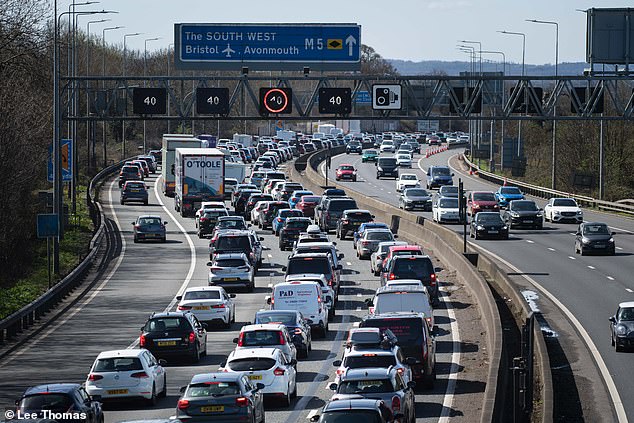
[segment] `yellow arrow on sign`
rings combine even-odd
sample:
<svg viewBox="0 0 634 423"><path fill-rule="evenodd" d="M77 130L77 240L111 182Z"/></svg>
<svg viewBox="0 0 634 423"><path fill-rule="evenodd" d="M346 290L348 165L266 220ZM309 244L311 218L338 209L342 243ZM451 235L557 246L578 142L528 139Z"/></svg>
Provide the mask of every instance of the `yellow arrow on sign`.
<svg viewBox="0 0 634 423"><path fill-rule="evenodd" d="M67 171L69 171L69 144L63 144L61 150L61 154L62 168Z"/></svg>
<svg viewBox="0 0 634 423"><path fill-rule="evenodd" d="M327 44L327 48L329 49L336 50L340 50L343 48L343 44L342 39L328 39Z"/></svg>

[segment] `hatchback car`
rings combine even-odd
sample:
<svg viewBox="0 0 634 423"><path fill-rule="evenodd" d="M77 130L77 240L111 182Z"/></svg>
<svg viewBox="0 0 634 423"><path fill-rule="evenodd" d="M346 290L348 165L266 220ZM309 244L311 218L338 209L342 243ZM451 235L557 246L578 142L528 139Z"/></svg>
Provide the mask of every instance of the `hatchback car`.
<svg viewBox="0 0 634 423"><path fill-rule="evenodd" d="M362 163L369 162L375 162L378 158L380 153L376 150L370 149L368 150L363 151L362 158Z"/></svg>
<svg viewBox="0 0 634 423"><path fill-rule="evenodd" d="M237 344L236 350L245 349L250 349L264 347L278 348L284 353L289 360L297 358L297 349L291 339L290 333L286 328L284 324L277 322L270 322L272 323L246 325L242 327L238 337L233 339L233 343Z"/></svg>
<svg viewBox="0 0 634 423"><path fill-rule="evenodd" d="M301 197L296 206L297 209L301 211L305 217L314 217L315 213L315 209L320 201L322 197L311 195L306 195Z"/></svg>
<svg viewBox="0 0 634 423"><path fill-rule="evenodd" d="M432 211L432 198L430 194L424 189L420 188L405 188L399 198L399 208L406 210L413 210L420 209L426 211Z"/></svg>
<svg viewBox="0 0 634 423"><path fill-rule="evenodd" d="M554 222L568 222L583 223L583 212L574 198L551 198L548 203L544 207L544 220Z"/></svg>
<svg viewBox="0 0 634 423"><path fill-rule="evenodd" d="M524 195L518 187L508 186L502 186L494 193L500 207L501 208L506 208L510 201L517 200L524 200Z"/></svg>
<svg viewBox="0 0 634 423"><path fill-rule="evenodd" d="M356 182L357 178L357 171L353 165L349 164L343 164L338 166L335 172L335 177L336 181L347 180L351 181Z"/></svg>
<svg viewBox="0 0 634 423"><path fill-rule="evenodd" d="M310 326L300 312L295 310L263 310L257 312L255 316L254 325L272 324L270 323L281 324L285 326L297 351L298 356L304 358L308 357L308 353L312 350L312 339Z"/></svg>
<svg viewBox="0 0 634 423"><path fill-rule="evenodd" d="M265 386L261 390L265 397L281 400L287 406L291 405L291 401L297 394L296 368L297 360L288 358L279 348L264 347L260 348L251 348L237 349L231 352L226 361L221 364L219 371L226 372L238 372L245 375L254 383L261 383Z"/></svg>
<svg viewBox="0 0 634 423"><path fill-rule="evenodd" d="M417 175L412 173L405 173L401 174L396 182L396 191L401 192L407 188L420 188L420 182Z"/></svg>
<svg viewBox="0 0 634 423"><path fill-rule="evenodd" d="M29 387L16 402L15 412L20 413L22 417L27 413L32 416L36 415L40 418L44 418L44 410L56 413L86 413L86 418L82 420L77 420L78 423L102 423L104 418L99 395L89 395L82 385L74 383L50 383L47 384ZM37 420L28 420L34 422Z"/></svg>
<svg viewBox="0 0 634 423"><path fill-rule="evenodd" d="M141 329L139 340L140 347L148 350L156 357L160 358L174 356L186 357L195 363L199 361L200 357L207 354L207 337L206 324L200 322L190 311L179 311L175 312L153 313Z"/></svg>
<svg viewBox="0 0 634 423"><path fill-rule="evenodd" d="M215 209L205 209L198 219L198 227L197 234L199 238L203 238L212 234L214 230L219 218L228 216L228 211L223 208L217 208Z"/></svg>
<svg viewBox="0 0 634 423"><path fill-rule="evenodd" d="M536 229L542 229L543 225L543 210L539 208L535 202L531 200L511 200L501 216L510 230L515 227L528 227Z"/></svg>
<svg viewBox="0 0 634 423"><path fill-rule="evenodd" d="M483 191L473 191L468 193L466 203L467 209L467 213L469 216L473 216L480 212L495 212L499 213L500 206L499 208L498 202L493 192Z"/></svg>
<svg viewBox="0 0 634 423"><path fill-rule="evenodd" d="M397 255L389 259L385 266L384 271L381 275L381 285L385 285L386 280L407 279L413 279L420 280L427 289L433 305L436 306L439 301L439 295L437 273L441 271L439 267L434 267L430 257L426 255L420 255Z"/></svg>
<svg viewBox="0 0 634 423"><path fill-rule="evenodd" d="M166 230L165 226L168 222L162 220L160 216L152 215L140 215L134 223L132 221L134 238L134 243L147 240L159 240L164 243L166 240Z"/></svg>
<svg viewBox="0 0 634 423"><path fill-rule="evenodd" d="M182 311L191 311L201 322L216 323L220 323L228 328L235 320L235 305L233 299L237 296L234 294L228 294L223 287L217 286L207 287L206 286L187 288L183 295L177 296L178 303L177 310Z"/></svg>
<svg viewBox="0 0 634 423"><path fill-rule="evenodd" d="M350 234L356 232L360 225L364 223L372 222L375 216L367 210L355 209L345 210L337 222L336 233L337 238L343 240Z"/></svg>
<svg viewBox="0 0 634 423"><path fill-rule="evenodd" d="M426 184L428 190L446 185L453 185L453 179L452 179L454 175L451 171L449 167L445 166L430 166L427 171L427 175Z"/></svg>
<svg viewBox="0 0 634 423"><path fill-rule="evenodd" d="M288 200L291 208L295 208L303 196L312 196L315 194L311 191L307 190L295 190L291 195L289 199Z"/></svg>
<svg viewBox="0 0 634 423"><path fill-rule="evenodd" d="M451 185L444 185L438 188L438 197L458 198L459 196L459 187Z"/></svg>
<svg viewBox="0 0 634 423"><path fill-rule="evenodd" d="M575 253L583 255L591 253L614 255L616 249L614 239L615 232L611 231L607 224L598 222L585 222L580 224L575 235Z"/></svg>
<svg viewBox="0 0 634 423"><path fill-rule="evenodd" d="M181 389L181 396L178 401L175 416L179 421L196 422L211 422L215 421L224 422L234 421L257 423L265 421L265 414L263 396L261 391L265 386L260 383L251 382L246 374L239 373L214 372L194 375L189 384Z"/></svg>
<svg viewBox="0 0 634 423"><path fill-rule="evenodd" d="M208 282L209 286L217 286L237 288L244 288L249 292L253 292L255 285L255 270L245 252L236 252L234 253L219 253L213 256L213 260L207 263L209 267Z"/></svg>
<svg viewBox="0 0 634 423"><path fill-rule="evenodd" d="M362 143L356 140L352 140L347 144L346 149L346 154L353 153L362 154Z"/></svg>
<svg viewBox="0 0 634 423"><path fill-rule="evenodd" d="M460 223L459 198L444 197L438 197L432 204L432 220L438 223Z"/></svg>
<svg viewBox="0 0 634 423"><path fill-rule="evenodd" d="M152 353L145 349L126 349L124 350L105 351L99 354L92 366L85 383L86 391L91 395L97 395L104 399L113 400L136 398L143 398L151 405L155 405L158 398L167 396L167 376L164 367L165 361L156 359Z"/></svg>
<svg viewBox="0 0 634 423"><path fill-rule="evenodd" d="M380 270L385 259L389 251L390 247L400 245L404 246L407 245L407 242L401 241L387 241L379 243L376 251L372 253L370 260L370 269L372 273L376 276L380 275Z"/></svg>
<svg viewBox="0 0 634 423"><path fill-rule="evenodd" d="M125 182L130 180L137 181L143 181L143 176L138 166L128 165L124 165L121 169L119 174L118 183L119 188L121 188Z"/></svg>
<svg viewBox="0 0 634 423"><path fill-rule="evenodd" d="M396 154L396 161L398 166L401 167L411 168L412 166L412 161L411 157L409 153L400 153L400 152Z"/></svg>
<svg viewBox="0 0 634 423"><path fill-rule="evenodd" d="M472 219L470 225L470 237L475 239L484 238L492 238L509 239L509 229L508 227L498 212L478 212Z"/></svg>
<svg viewBox="0 0 634 423"><path fill-rule="evenodd" d="M618 352L622 351L625 347L634 347L634 301L620 303L615 315L609 318L610 323L611 341L612 346L615 347L615 351Z"/></svg>
<svg viewBox="0 0 634 423"><path fill-rule="evenodd" d="M303 213L301 211L294 209L279 209L276 216L272 219L272 233L279 236L281 230L284 225L286 220L291 217L303 217Z"/></svg>
<svg viewBox="0 0 634 423"><path fill-rule="evenodd" d="M399 236L394 234L388 229L366 229L363 233L362 237L357 242L356 249L358 259L369 259L372 253L374 253L378 248L379 243L389 241L393 241Z"/></svg>
<svg viewBox="0 0 634 423"><path fill-rule="evenodd" d="M144 205L148 205L148 192L147 187L143 181L126 181L120 193L120 204L122 205L128 202L140 202L144 204Z"/></svg>
<svg viewBox="0 0 634 423"><path fill-rule="evenodd" d="M287 249L291 249L301 233L306 231L311 222L310 218L306 217L289 217L285 219L284 224L279 232L279 248L283 251Z"/></svg>
<svg viewBox="0 0 634 423"><path fill-rule="evenodd" d="M402 421L403 415L399 412L395 417L390 408L383 400L355 398L355 399L331 401L326 404L321 411L310 418L310 422L329 423L341 423L345 422L352 423L393 423Z"/></svg>

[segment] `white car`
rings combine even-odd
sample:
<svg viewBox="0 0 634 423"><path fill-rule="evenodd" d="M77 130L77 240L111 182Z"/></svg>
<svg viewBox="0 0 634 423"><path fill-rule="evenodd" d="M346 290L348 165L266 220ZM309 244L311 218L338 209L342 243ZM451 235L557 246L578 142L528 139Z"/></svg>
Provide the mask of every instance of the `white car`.
<svg viewBox="0 0 634 423"><path fill-rule="evenodd" d="M281 181L277 183L276 183L271 190L270 193L273 197L273 198L277 198L286 181Z"/></svg>
<svg viewBox="0 0 634 423"><path fill-rule="evenodd" d="M272 201L268 200L264 200L262 201L258 201L254 206L251 212L251 222L259 222L259 216L262 211L268 207L268 204Z"/></svg>
<svg viewBox="0 0 634 423"><path fill-rule="evenodd" d="M228 294L223 287L217 286L202 286L189 288L180 296L176 297L179 302L177 309L180 311L191 311L200 322L217 322L221 323L228 328L235 320L235 305L232 299L237 296L234 294Z"/></svg>
<svg viewBox="0 0 634 423"><path fill-rule="evenodd" d="M91 368L85 383L86 390L90 396L97 395L104 399L144 398L151 405L155 405L158 397L166 397L167 389L167 380L166 371L163 367L165 360L157 360L147 349L127 349L101 352L97 357Z"/></svg>
<svg viewBox="0 0 634 423"><path fill-rule="evenodd" d="M279 349L285 354L288 359L297 359L297 350L287 329L282 323L268 323L266 324L258 324L246 325L242 327L238 336L233 341L238 345L234 348L237 350L245 349L264 348L274 347Z"/></svg>
<svg viewBox="0 0 634 423"><path fill-rule="evenodd" d="M410 155L406 153L401 153L396 155L397 165L401 167L405 167L410 168L412 167L412 160Z"/></svg>
<svg viewBox="0 0 634 423"><path fill-rule="evenodd" d="M381 144L380 148L380 152L382 153L385 152L389 152L394 153L395 151L395 146L393 141L391 140L384 140Z"/></svg>
<svg viewBox="0 0 634 423"><path fill-rule="evenodd" d="M291 405L291 399L297 395L297 385L296 378L297 372L295 367L297 363L297 359L288 359L286 355L278 348L246 348L232 351L228 357L226 362L221 364L219 371L230 372L244 372L250 380L256 383L262 383L265 387L260 391L265 395L272 396L283 399L285 406Z"/></svg>
<svg viewBox="0 0 634 423"><path fill-rule="evenodd" d="M438 197L432 206L432 218L434 222L441 223L449 222L454 223L460 223L459 209L459 205L458 198L446 197Z"/></svg>
<svg viewBox="0 0 634 423"><path fill-rule="evenodd" d="M396 192L402 192L406 188L418 188L422 185L416 174L408 173L404 173L399 175L399 177L396 182ZM398 163L398 158L397 161Z"/></svg>
<svg viewBox="0 0 634 423"><path fill-rule="evenodd" d="M544 208L544 220L554 222L566 222L583 223L583 213L576 201L572 198L551 198Z"/></svg>

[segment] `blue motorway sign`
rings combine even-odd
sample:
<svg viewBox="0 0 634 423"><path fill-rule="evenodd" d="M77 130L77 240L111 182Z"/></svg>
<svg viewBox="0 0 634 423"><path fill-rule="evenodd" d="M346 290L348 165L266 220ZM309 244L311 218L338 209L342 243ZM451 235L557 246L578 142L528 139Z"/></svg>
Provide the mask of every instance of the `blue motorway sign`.
<svg viewBox="0 0 634 423"><path fill-rule="evenodd" d="M361 46L361 27L356 24L226 24L182 23L175 25L175 65L178 69L193 70L240 70L244 67L254 70L301 70L305 67L315 70L360 70Z"/></svg>
<svg viewBox="0 0 634 423"><path fill-rule="evenodd" d="M369 91L358 91L356 94L354 101L358 104L370 104L372 103L372 99Z"/></svg>
<svg viewBox="0 0 634 423"><path fill-rule="evenodd" d="M72 153L73 144L71 139L61 139L61 150L62 172L62 176L63 182L68 182L72 181L73 161L73 151ZM49 151L47 171L48 182L54 182L53 171L53 159L52 146L49 146Z"/></svg>
<svg viewBox="0 0 634 423"><path fill-rule="evenodd" d="M37 214L37 237L40 238L56 237L59 236L59 222L57 214Z"/></svg>

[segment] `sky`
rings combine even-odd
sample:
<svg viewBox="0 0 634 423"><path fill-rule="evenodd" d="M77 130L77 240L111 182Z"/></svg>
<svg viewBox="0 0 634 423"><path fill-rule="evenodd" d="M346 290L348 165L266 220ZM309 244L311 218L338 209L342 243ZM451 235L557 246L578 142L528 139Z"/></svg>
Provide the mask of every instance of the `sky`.
<svg viewBox="0 0 634 423"><path fill-rule="evenodd" d="M497 33L501 30L526 33L526 64L551 64L555 62L555 26L525 22L526 19L556 21L559 25L559 62L585 62L586 14L579 11L594 7L634 7L633 1L539 0L399 0L382 1L372 0L321 0L317 1L273 0L240 0L236 1L200 0L171 1L165 0L102 0L98 5L82 6L81 10L112 10L120 12L109 16L110 22L91 25L91 33L100 37L105 26L124 26L125 28L107 33L106 42L122 45L124 33L142 32L142 36L128 37L126 43L129 49L143 50L147 38L162 37L147 43L148 51L167 48L173 41L175 23L356 23L362 26L362 43L372 47L385 58L418 61L425 60L462 61L469 60L469 56L457 48L461 40L482 42L482 50L503 51L508 62L522 63L522 37ZM59 0L60 9L67 10L69 0ZM83 16L79 21L82 28L89 19ZM491 55L492 61L502 56Z"/></svg>

